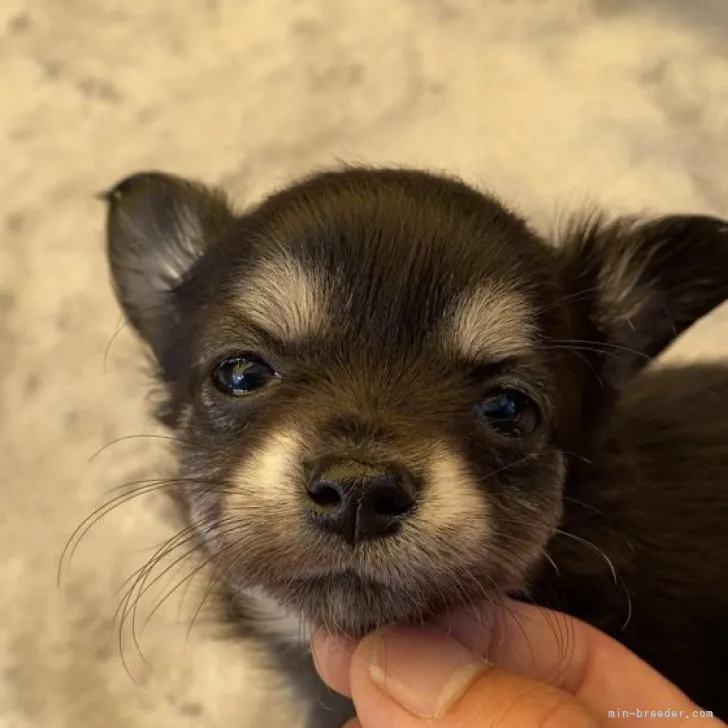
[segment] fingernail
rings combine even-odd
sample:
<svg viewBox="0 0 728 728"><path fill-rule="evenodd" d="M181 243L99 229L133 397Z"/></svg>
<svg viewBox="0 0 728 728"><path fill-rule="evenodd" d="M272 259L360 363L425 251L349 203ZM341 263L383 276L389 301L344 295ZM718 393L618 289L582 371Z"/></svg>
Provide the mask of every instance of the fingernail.
<svg viewBox="0 0 728 728"><path fill-rule="evenodd" d="M488 665L462 645L435 628L427 627L418 629L400 629L378 635L372 639L369 668L369 675L372 682L389 695L405 709L419 718L440 718Z"/></svg>

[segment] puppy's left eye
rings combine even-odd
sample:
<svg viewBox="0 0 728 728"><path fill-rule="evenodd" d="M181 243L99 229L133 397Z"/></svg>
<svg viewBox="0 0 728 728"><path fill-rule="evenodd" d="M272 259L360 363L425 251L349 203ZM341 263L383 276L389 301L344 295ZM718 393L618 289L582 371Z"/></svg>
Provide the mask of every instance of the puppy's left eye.
<svg viewBox="0 0 728 728"><path fill-rule="evenodd" d="M537 406L530 397L515 389L506 388L499 391L482 402L478 407L479 414L491 428L508 437L516 438L531 435L537 428L540 421L540 414Z"/></svg>
<svg viewBox="0 0 728 728"><path fill-rule="evenodd" d="M216 388L223 393L230 396L244 396L262 388L278 377L277 373L266 363L259 359L248 357L237 356L225 359L216 366L212 373L212 381Z"/></svg>

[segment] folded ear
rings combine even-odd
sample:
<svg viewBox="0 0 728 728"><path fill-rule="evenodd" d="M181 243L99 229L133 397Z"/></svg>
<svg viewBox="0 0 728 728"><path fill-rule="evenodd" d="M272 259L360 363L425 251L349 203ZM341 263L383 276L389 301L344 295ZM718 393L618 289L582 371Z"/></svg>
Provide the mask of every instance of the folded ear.
<svg viewBox="0 0 728 728"><path fill-rule="evenodd" d="M122 308L130 323L151 347L157 358L161 358L165 332L169 332L177 317L175 291L186 279L192 267L209 248L213 246L235 218L222 192L174 176L157 172L140 172L124 179L102 196L108 202L107 233L107 247L114 288Z"/></svg>
<svg viewBox="0 0 728 728"><path fill-rule="evenodd" d="M694 323L728 298L728 222L710 216L678 215L649 220L623 219L608 221L596 214L572 222L559 249L566 281L576 313L582 311L586 317L584 337L600 351L590 362L608 390L615 392Z"/></svg>

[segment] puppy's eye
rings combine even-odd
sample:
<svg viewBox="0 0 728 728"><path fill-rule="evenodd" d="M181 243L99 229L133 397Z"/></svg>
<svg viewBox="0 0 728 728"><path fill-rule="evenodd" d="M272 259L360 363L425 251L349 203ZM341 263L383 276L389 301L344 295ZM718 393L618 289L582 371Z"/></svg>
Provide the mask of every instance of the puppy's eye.
<svg viewBox="0 0 728 728"><path fill-rule="evenodd" d="M492 395L480 404L478 408L479 414L491 428L506 436L515 438L528 436L534 433L540 421L540 415L537 405L526 395L515 389L505 388Z"/></svg>
<svg viewBox="0 0 728 728"><path fill-rule="evenodd" d="M267 364L261 360L249 357L236 356L225 359L216 366L212 373L212 381L216 388L223 393L230 396L244 396L262 388L278 377L276 372Z"/></svg>

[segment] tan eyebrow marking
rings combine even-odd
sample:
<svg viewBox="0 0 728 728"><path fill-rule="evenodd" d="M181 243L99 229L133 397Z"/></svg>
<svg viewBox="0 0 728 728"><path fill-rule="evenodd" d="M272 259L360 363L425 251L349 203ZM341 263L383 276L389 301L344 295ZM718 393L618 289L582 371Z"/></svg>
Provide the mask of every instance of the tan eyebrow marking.
<svg viewBox="0 0 728 728"><path fill-rule="evenodd" d="M483 357L500 358L518 357L529 353L535 344L537 331L533 309L523 294L496 284L489 284L463 294L456 302L449 316L444 319L444 333L449 344L455 348L460 356L475 359Z"/></svg>
<svg viewBox="0 0 728 728"><path fill-rule="evenodd" d="M328 317L328 298L324 276L313 271L306 270L302 264L289 256L284 255L258 263L244 282L238 305L249 321L279 339L286 341L296 341L320 330Z"/></svg>

